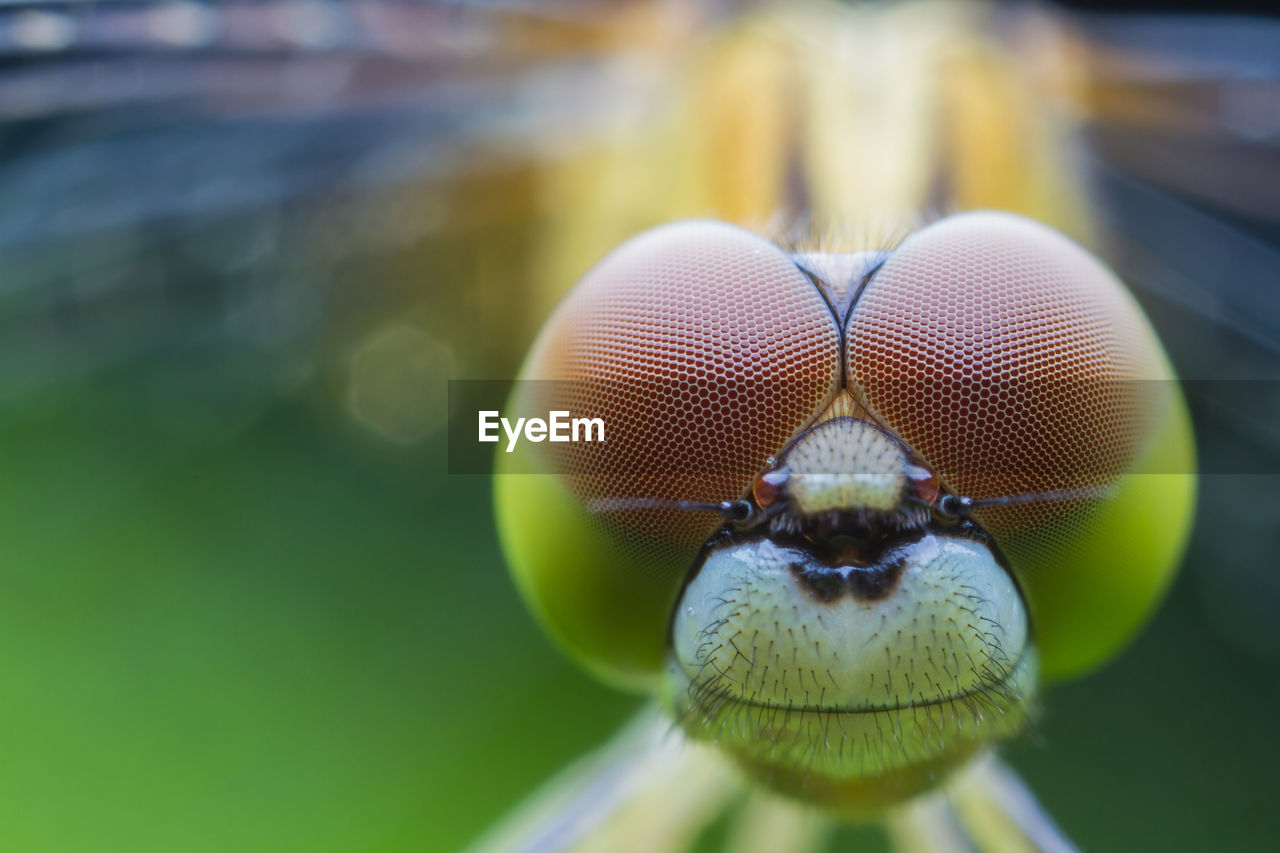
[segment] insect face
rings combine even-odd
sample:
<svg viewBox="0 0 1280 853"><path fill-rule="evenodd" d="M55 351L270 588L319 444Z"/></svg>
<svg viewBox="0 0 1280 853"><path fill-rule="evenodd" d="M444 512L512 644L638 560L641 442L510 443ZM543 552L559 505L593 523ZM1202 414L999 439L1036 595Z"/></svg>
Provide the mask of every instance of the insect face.
<svg viewBox="0 0 1280 853"><path fill-rule="evenodd" d="M714 738L752 774L786 791L800 784L808 796L845 810L873 809L923 787L990 738L1013 735L1025 721L1037 671L1025 607L1014 582L977 525L936 519L916 489L921 468L901 442L873 423L850 417L827 418L795 439L775 467L761 475L774 490L759 519L739 525L715 541L683 593L674 616L665 694L670 710L694 736Z"/></svg>
<svg viewBox="0 0 1280 853"><path fill-rule="evenodd" d="M1011 578L981 541L960 534L926 530L889 538L857 555L825 551L822 543L754 536L713 550L684 592L672 626L672 650L664 693L666 703L690 734L717 742L751 774L775 788L847 812L871 811L928 787L982 745L1017 733L1026 721L1037 670L1024 604Z"/></svg>

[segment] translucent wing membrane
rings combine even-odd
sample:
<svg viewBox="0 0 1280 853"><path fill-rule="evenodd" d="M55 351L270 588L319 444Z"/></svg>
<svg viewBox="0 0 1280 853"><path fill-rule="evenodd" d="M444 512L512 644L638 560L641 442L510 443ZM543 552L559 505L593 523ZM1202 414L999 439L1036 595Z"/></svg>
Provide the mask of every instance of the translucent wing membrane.
<svg viewBox="0 0 1280 853"><path fill-rule="evenodd" d="M1280 23L1274 19L1225 14L1180 15L1081 15L1061 31L1068 50L1077 51L1076 76L1065 88L1091 148L1102 158L1130 175L1236 214L1273 222L1280 216L1274 158L1280 126L1275 102L1280 94L1280 64L1274 49L1280 37Z"/></svg>
<svg viewBox="0 0 1280 853"><path fill-rule="evenodd" d="M0 5L0 154L0 255L5 259L3 323L6 359L25 370L0 377L0 399L165 352L229 370L221 404L254 412L266 394L291 394L299 376L313 371L341 383L345 352L397 318L419 314L446 371L461 363L476 375L507 373L546 303L533 249L566 200L545 199L561 165L578 151L607 149L617 124L639 121L667 77L660 59L689 40L703 14L694 7L668 15L652 3L469 4L400 2L22 2ZM459 347L449 330L481 314L495 337Z"/></svg>

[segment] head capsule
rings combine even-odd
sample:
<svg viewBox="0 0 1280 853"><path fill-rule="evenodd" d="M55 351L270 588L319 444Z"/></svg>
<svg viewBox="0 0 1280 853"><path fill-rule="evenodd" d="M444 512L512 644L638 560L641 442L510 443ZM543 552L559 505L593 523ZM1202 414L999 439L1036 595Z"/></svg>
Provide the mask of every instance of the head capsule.
<svg viewBox="0 0 1280 853"><path fill-rule="evenodd" d="M605 420L609 443L587 449L534 444L500 457L495 493L503 543L522 593L550 631L584 664L613 683L660 688L668 704L694 736L714 736L751 771L786 791L801 755L811 756L805 795L844 808L910 793L983 744L1020 728L1039 674L1056 677L1082 671L1114 654L1146 619L1168 583L1188 533L1194 498L1194 457L1185 405L1159 342L1123 285L1083 249L1042 225L1008 214L981 212L943 218L884 253L791 256L748 232L717 223L679 223L635 237L589 272L543 329L511 402L519 410L560 409ZM872 720L905 712L914 727L895 734L896 757L869 758ZM864 745L850 756L818 739L820 721L834 716Z"/></svg>

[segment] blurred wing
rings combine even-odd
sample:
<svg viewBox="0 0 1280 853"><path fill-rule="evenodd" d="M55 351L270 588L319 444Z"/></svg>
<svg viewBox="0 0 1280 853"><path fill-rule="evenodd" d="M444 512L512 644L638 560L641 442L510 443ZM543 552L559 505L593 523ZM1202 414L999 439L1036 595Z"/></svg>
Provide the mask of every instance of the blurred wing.
<svg viewBox="0 0 1280 853"><path fill-rule="evenodd" d="M1259 283L1276 279L1280 185L1280 21L1247 17L1048 14L1014 8L992 19L1018 60L1081 130L1081 158L1094 190L1089 224L1073 225L1079 179L1053 154L1053 126L1026 119L1036 111L990 44L952 39L945 87L929 85L929 65L901 57L934 54L941 34L960 32L978 8L909 4L890 13L814 7L805 15L761 17L737 26L720 4L451 2L280 0L258 3L15 1L0 5L0 299L6 353L28 366L20 375L0 375L0 398L152 351L197 348L279 359L286 386L311 369L314 352L357 345L391 315L410 316L445 345L459 373L507 374L544 311L585 267L631 232L679 216L713 215L763 226L777 210L858 228L877 215L899 221L920 208L989 205L1038 214L1073 232L1091 231L1177 343L1171 348L1185 377L1274 377L1280 330L1280 293ZM496 344L449 340L449 327L481 316ZM934 133L948 140L949 160L935 162ZM817 31L840 51L805 50Z"/></svg>
<svg viewBox="0 0 1280 853"><path fill-rule="evenodd" d="M21 0L0 4L0 362L23 368L0 372L0 401L160 354L180 360L177 371L222 406L254 411L266 397L293 396L301 386L344 393L348 357L373 342L393 319L422 331L419 353L441 373L506 374L531 333L540 276L539 241L573 199L557 189L562 171L577 168L645 120L665 66L709 21L702 4L550 2L475 4L448 2L284 0L218 3ZM493 334L461 344L455 330L483 325Z"/></svg>
<svg viewBox="0 0 1280 853"><path fill-rule="evenodd" d="M1189 379L1278 378L1280 371L1280 289L1272 285L1280 272L1280 20L1239 15L1092 14L1055 18L1052 27L1024 26L1017 47L1062 111L1079 127L1082 163L1094 197L1093 212L1102 248L1116 268L1173 328L1172 356ZM1171 311L1194 314L1195 332L1178 328Z"/></svg>

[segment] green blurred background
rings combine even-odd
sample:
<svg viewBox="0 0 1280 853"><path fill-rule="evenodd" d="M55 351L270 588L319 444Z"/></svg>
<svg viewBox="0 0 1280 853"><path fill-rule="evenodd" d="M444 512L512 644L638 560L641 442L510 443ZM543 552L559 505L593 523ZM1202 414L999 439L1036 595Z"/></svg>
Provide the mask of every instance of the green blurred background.
<svg viewBox="0 0 1280 853"><path fill-rule="evenodd" d="M530 70L611 70L613 20L605 15L569 40L548 38L513 65L436 53L387 55L385 45L333 52L200 44L199 60L149 43L30 57L6 48L0 92L43 91L42 100L4 100L0 163L0 850L39 853L456 851L567 762L605 740L638 705L577 673L540 634L514 594L495 541L487 478L446 472L446 378L510 378L550 299L536 283L567 266L575 276L621 233L647 225L647 209L579 238L563 233L573 194L549 189L539 159L571 159L577 151L513 151L513 143L562 125L567 104L591 113L591 137L607 149L617 115L583 108L617 92L618 81L520 88ZM1192 400L1209 459L1234 458L1205 479L1198 529L1185 570L1148 631L1104 672L1047 691L1040 725L1007 754L1070 836L1088 851L1270 850L1278 836L1280 662L1276 437L1276 234L1274 210L1231 210L1185 186L1204 153L1181 136L1163 148L1175 165L1137 182L1105 152L1128 137L1100 122L1099 215L1131 228L1111 257L1152 286L1138 291L1184 373L1206 384L1225 374L1247 381L1248 412ZM348 82L309 102L286 84L289 68L319 80L338 63ZM488 20L450 19L444 32L492 31ZM1150 272L1153 253L1186 278ZM177 74L178 87L151 93L147 84ZM540 250L551 234L568 262Z"/></svg>

